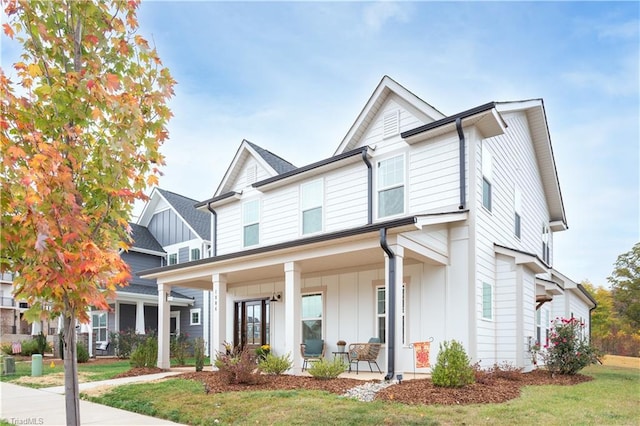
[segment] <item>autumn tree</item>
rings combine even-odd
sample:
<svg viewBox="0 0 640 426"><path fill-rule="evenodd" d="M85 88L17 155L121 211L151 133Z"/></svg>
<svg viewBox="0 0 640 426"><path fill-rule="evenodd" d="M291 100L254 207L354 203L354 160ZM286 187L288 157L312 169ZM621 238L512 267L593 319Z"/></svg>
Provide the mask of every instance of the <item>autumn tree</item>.
<svg viewBox="0 0 640 426"><path fill-rule="evenodd" d="M615 308L619 316L625 318L635 330L640 330L640 243L636 243L632 249L626 253L619 255L614 265L614 270L608 280L611 285L611 290Z"/></svg>
<svg viewBox="0 0 640 426"><path fill-rule="evenodd" d="M89 321L87 310L93 306L108 310L107 298L112 297L117 286L126 284L128 276L127 266L119 257L119 250L127 248L130 241L128 224L135 200L144 199L144 190L157 182L158 168L165 161L158 149L167 137L166 126L171 114L167 102L172 95L174 82L168 70L164 68L155 49L139 34L136 14L140 0L73 1L2 0L6 21L2 26L5 36L18 41L22 47L22 55L12 70L0 70L2 177L0 199L2 223L0 268L15 272L14 294L30 303L30 312L41 316L62 315L64 327L64 357L67 424L80 425L76 354L76 323Z"/></svg>

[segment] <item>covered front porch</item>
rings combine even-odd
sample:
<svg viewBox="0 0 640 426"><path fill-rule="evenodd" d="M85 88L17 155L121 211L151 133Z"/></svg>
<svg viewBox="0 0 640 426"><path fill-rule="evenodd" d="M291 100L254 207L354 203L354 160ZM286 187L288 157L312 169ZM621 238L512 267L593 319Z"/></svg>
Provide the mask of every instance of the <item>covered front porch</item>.
<svg viewBox="0 0 640 426"><path fill-rule="evenodd" d="M225 344L256 346L268 343L276 355L290 354L293 361L291 373L301 374L303 362L299 346L307 339L319 338L325 341L325 358L333 357L332 352L338 352L337 340L345 340L347 344L366 342L372 337L379 337L383 344L377 361L381 369L391 376L402 372L429 373L428 368L415 371L413 342L442 340L447 332L444 319L447 305L453 303L446 284L449 261L449 223L465 219L467 215L453 215L449 218L440 215L438 222L421 223L413 217L394 224L367 226L357 232L340 233L330 238L326 236L204 259L174 267L147 271L145 277L158 279L158 368L169 369L169 344L170 322L169 292L176 286L212 290L210 354L223 350ZM365 363L360 367L369 370Z"/></svg>

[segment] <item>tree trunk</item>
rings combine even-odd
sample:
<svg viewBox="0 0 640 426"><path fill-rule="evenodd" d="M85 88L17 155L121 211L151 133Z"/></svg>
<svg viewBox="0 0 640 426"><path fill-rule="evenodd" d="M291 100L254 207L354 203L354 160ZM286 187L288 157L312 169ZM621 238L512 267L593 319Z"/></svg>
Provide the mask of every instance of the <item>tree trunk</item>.
<svg viewBox="0 0 640 426"><path fill-rule="evenodd" d="M80 426L80 411L79 390L77 370L77 366L75 316L71 309L64 314L64 362L65 384L65 396L66 422L67 426Z"/></svg>

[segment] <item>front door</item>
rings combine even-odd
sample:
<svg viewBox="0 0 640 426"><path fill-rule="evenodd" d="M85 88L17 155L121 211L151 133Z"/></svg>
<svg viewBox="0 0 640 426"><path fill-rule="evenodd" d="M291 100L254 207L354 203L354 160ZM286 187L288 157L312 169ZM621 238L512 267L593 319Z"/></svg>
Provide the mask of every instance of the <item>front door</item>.
<svg viewBox="0 0 640 426"><path fill-rule="evenodd" d="M269 342L269 300L260 299L256 300L244 301L235 303L234 315L235 319L234 324L234 346L241 345L242 348L247 347L253 350Z"/></svg>

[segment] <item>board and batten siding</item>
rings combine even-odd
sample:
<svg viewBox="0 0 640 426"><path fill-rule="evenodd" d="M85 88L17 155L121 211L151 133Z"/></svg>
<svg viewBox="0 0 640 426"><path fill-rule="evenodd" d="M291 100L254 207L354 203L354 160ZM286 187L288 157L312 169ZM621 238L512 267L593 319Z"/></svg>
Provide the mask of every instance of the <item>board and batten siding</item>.
<svg viewBox="0 0 640 426"><path fill-rule="evenodd" d="M516 360L517 317L519 314L519 310L516 304L518 299L517 294L517 286L516 281L517 277L514 259L499 254L496 258L496 280L494 288L495 293L494 296L495 308L494 306L496 335L494 354L487 352L483 353L487 358L500 359L515 365Z"/></svg>
<svg viewBox="0 0 640 426"><path fill-rule="evenodd" d="M337 350L336 341L341 338L349 343L365 342L376 335L376 285L384 285L385 268L368 268L336 271L326 274L303 275L301 282L301 294L322 293L323 303L322 334L327 346L326 351L327 355ZM438 344L447 338L443 321L446 293L446 267L422 264L405 265L404 276L407 283L406 308L407 330L407 340L400 350L400 358L396 360L396 372L413 372L413 350L410 343L433 339L431 358L433 363L437 356ZM233 312L233 305L235 301L267 298L275 291L284 293L284 280L271 280L243 285L229 288L227 309ZM271 343L275 352L282 351L285 345L283 329L285 320L284 313L284 303L273 303L269 305L271 310ZM384 345L378 358L378 363L384 371L386 360ZM233 336L233 323L227 321L227 338Z"/></svg>
<svg viewBox="0 0 640 426"><path fill-rule="evenodd" d="M173 210L167 209L154 214L147 227L151 233L163 247L190 240L198 237Z"/></svg>

